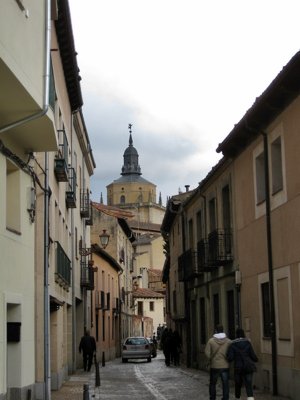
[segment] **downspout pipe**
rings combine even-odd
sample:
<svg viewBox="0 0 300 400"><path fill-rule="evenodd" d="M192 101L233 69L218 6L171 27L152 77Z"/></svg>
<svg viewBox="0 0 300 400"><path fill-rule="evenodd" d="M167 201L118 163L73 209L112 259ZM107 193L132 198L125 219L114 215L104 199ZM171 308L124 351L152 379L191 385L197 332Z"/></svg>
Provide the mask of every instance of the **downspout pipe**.
<svg viewBox="0 0 300 400"><path fill-rule="evenodd" d="M76 370L77 360L76 356L77 354L77 346L76 323L77 318L76 313L76 303L75 286L76 282L75 269L75 250L76 246L75 241L76 237L75 236L75 230L74 215L73 208L71 208L71 235L72 239L71 244L71 257L72 273L71 277L72 295L72 317L71 315L72 321L72 370L73 374ZM73 168L73 114L71 114L70 124L71 128L71 165Z"/></svg>
<svg viewBox="0 0 300 400"><path fill-rule="evenodd" d="M31 121L39 118L43 116L47 113L49 106L49 93L50 71L50 54L51 32L51 0L46 0L45 5L45 49L44 72L44 79L43 102L43 109L35 113L29 115L4 126L0 127L0 134L14 128Z"/></svg>
<svg viewBox="0 0 300 400"><path fill-rule="evenodd" d="M44 385L44 400L51 400L51 382L50 359L50 313L49 290L49 279L48 275L49 261L49 202L50 192L49 187L48 154L46 151L45 156L45 177L44 212Z"/></svg>
<svg viewBox="0 0 300 400"><path fill-rule="evenodd" d="M261 131L260 133L263 137L264 155L265 188L266 208L266 218L267 240L268 265L269 283L270 308L271 318L270 324L271 332L272 363L272 388L273 394L275 397L278 393L277 374L277 355L276 322L275 306L274 295L274 283L273 268L272 245L271 220L270 191L269 164L268 137L266 132Z"/></svg>

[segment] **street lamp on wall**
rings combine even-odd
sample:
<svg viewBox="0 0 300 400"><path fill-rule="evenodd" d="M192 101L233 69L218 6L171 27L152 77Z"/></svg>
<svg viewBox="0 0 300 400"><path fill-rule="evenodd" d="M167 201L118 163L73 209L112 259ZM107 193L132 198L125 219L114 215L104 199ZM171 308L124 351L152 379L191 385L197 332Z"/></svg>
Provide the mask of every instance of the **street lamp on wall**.
<svg viewBox="0 0 300 400"><path fill-rule="evenodd" d="M102 234L99 235L100 241L100 243L103 249L105 249L107 246L109 242L110 235L107 233L105 229L104 228Z"/></svg>

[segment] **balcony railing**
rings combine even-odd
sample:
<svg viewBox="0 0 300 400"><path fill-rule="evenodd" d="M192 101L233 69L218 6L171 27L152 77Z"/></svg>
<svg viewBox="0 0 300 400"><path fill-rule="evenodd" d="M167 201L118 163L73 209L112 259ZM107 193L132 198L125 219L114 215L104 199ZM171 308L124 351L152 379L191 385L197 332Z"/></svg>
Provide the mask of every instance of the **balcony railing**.
<svg viewBox="0 0 300 400"><path fill-rule="evenodd" d="M82 248L81 250L80 248L81 255L81 259L80 263L81 269L81 279L80 283L82 288L86 288L88 290L94 290L94 274L95 270L93 266L93 261L91 258L91 249L86 248Z"/></svg>
<svg viewBox="0 0 300 400"><path fill-rule="evenodd" d="M58 182L68 182L68 147L67 142L66 135L64 130L58 130L58 134L62 134L62 142L59 146L59 150L55 158L54 163L54 171L56 178Z"/></svg>
<svg viewBox="0 0 300 400"><path fill-rule="evenodd" d="M86 190L82 190L80 194L80 213L82 218L90 218L90 209L91 211L90 200L89 191L88 189Z"/></svg>
<svg viewBox="0 0 300 400"><path fill-rule="evenodd" d="M66 193L66 204L67 208L76 208L76 173L74 168L70 167L69 169L68 167L68 183L69 181L68 187Z"/></svg>
<svg viewBox="0 0 300 400"><path fill-rule="evenodd" d="M210 265L221 266L229 263L233 261L232 246L232 235L230 230L215 230L208 235L208 241L209 263Z"/></svg>
<svg viewBox="0 0 300 400"><path fill-rule="evenodd" d="M56 244L56 264L55 281L61 286L68 291L71 283L71 262L59 242L55 242Z"/></svg>
<svg viewBox="0 0 300 400"><path fill-rule="evenodd" d="M178 280L181 281L188 281L193 279L199 276L202 272L199 270L197 262L197 252L193 251L190 248L189 250L183 253L178 259Z"/></svg>
<svg viewBox="0 0 300 400"><path fill-rule="evenodd" d="M203 239L198 242L197 251L198 249L198 268L204 272L208 272L212 270L221 266L227 265L233 261L232 244L232 235L230 230L215 230L209 234L208 239Z"/></svg>

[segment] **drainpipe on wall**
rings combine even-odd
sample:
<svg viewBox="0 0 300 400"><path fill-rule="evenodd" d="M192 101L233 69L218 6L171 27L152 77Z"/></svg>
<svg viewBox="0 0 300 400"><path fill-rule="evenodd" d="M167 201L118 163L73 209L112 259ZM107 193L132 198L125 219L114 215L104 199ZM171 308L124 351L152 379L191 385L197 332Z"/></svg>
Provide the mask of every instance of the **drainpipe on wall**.
<svg viewBox="0 0 300 400"><path fill-rule="evenodd" d="M49 281L48 277L49 259L49 199L50 197L48 167L49 161L48 157L48 153L46 151L45 156L45 177L44 212L44 379L45 383L44 392L44 399L47 400L51 399L51 381L50 358L50 313L49 290Z"/></svg>
<svg viewBox="0 0 300 400"><path fill-rule="evenodd" d="M274 289L273 264L272 251L271 217L270 196L269 162L268 141L267 133L263 132L259 132L263 136L264 152L264 160L265 182L266 211L267 246L268 260L269 284L270 308L271 316L270 326L271 328L271 337L272 359L272 383L273 395L278 395L277 374L277 353L276 330L276 317L275 312Z"/></svg>
<svg viewBox="0 0 300 400"><path fill-rule="evenodd" d="M76 306L75 285L76 281L75 276L75 242L74 244L75 236L75 232L74 215L73 208L71 208L71 253L72 277L72 283L71 281L72 287L72 372L76 372L76 361L77 347L76 342L77 338L76 333ZM71 132L71 165L73 168L73 114L71 114L70 126ZM82 241L85 243L85 233ZM76 191L76 185L75 188Z"/></svg>

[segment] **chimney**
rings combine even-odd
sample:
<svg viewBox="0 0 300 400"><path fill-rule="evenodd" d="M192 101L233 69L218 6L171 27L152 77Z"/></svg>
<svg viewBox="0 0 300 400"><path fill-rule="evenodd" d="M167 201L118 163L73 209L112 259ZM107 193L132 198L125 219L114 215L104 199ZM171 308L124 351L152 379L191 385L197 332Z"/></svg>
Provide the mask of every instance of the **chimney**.
<svg viewBox="0 0 300 400"><path fill-rule="evenodd" d="M187 193L189 191L190 185L185 185L186 191Z"/></svg>

